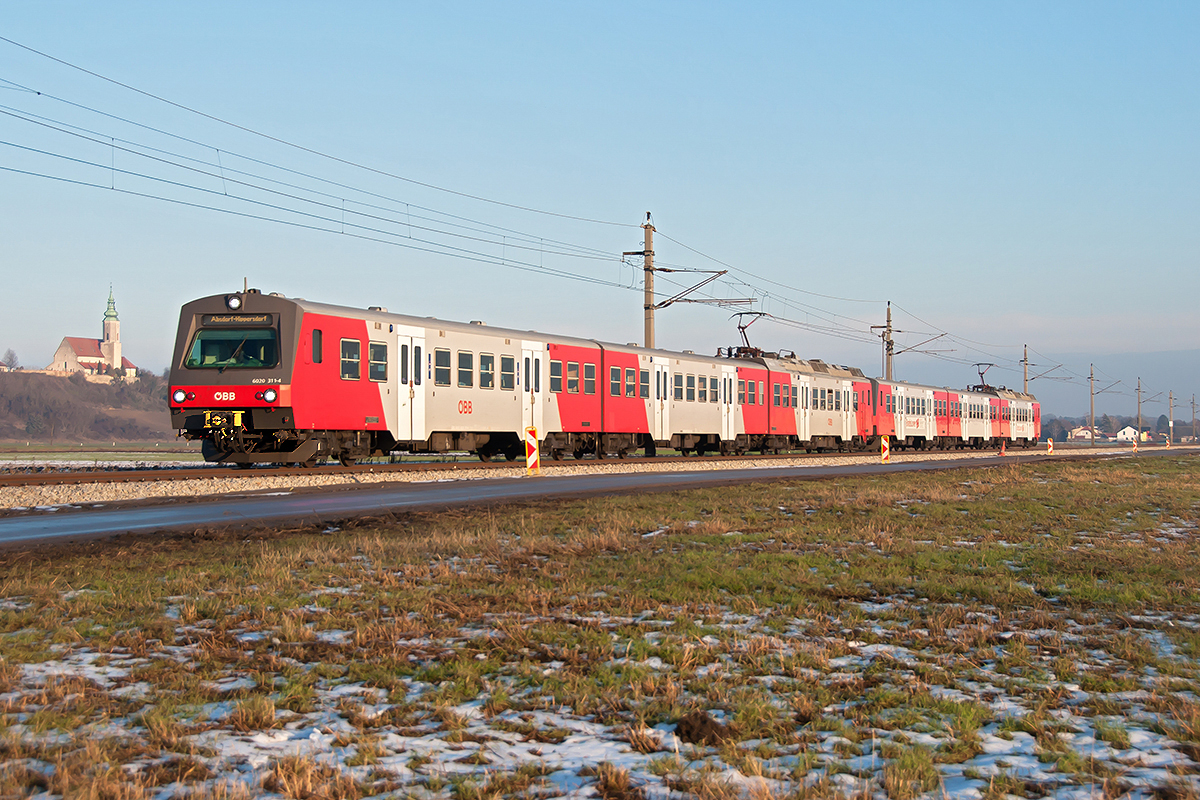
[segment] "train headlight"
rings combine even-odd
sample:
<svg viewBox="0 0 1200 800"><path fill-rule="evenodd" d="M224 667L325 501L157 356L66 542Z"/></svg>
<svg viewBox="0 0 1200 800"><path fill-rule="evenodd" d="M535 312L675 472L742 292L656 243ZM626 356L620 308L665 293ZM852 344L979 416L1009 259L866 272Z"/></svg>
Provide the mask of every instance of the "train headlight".
<svg viewBox="0 0 1200 800"><path fill-rule="evenodd" d="M275 402L278 398L278 394L276 390L270 388L263 391L263 398L266 402L271 403Z"/></svg>
<svg viewBox="0 0 1200 800"><path fill-rule="evenodd" d="M235 311L239 310L242 306L242 298L238 295L230 295L225 298L225 303L228 309Z"/></svg>
<svg viewBox="0 0 1200 800"><path fill-rule="evenodd" d="M173 392L172 397L173 401L177 404L182 404L187 398L187 393L181 389L177 389Z"/></svg>

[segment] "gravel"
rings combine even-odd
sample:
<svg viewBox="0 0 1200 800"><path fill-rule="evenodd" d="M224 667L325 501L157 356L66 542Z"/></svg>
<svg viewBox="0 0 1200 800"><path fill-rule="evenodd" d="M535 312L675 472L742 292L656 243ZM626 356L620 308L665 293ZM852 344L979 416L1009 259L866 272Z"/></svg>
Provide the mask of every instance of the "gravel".
<svg viewBox="0 0 1200 800"><path fill-rule="evenodd" d="M105 504L132 500L254 493L328 487L348 487L394 482L433 482L451 480L489 480L525 476L524 467L514 467L481 471L449 469L436 471L335 474L322 475L319 470L310 475L273 476L268 473L234 478L195 478L172 480L100 484L84 482L72 485L0 487L0 508L18 511L66 506ZM786 458L768 462L706 461L700 458L686 462L620 461L549 462L543 464L542 473L547 477L608 473L681 471L690 472L736 469L761 469L839 466L879 462L879 455L872 453L818 459L806 458ZM891 463L986 458L996 456L995 450L918 453L892 453ZM1088 454L1130 453L1127 449L1098 448ZM1018 457L1021 451L1014 451L1011 456Z"/></svg>

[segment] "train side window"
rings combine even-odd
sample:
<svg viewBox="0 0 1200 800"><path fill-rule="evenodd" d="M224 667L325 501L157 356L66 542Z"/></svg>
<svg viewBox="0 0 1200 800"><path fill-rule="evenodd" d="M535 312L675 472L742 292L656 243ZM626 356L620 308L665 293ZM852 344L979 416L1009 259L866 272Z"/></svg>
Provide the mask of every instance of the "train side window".
<svg viewBox="0 0 1200 800"><path fill-rule="evenodd" d="M649 399L650 394L649 389L649 370L640 370L639 375L639 396L643 399Z"/></svg>
<svg viewBox="0 0 1200 800"><path fill-rule="evenodd" d="M360 380L361 342L353 339L341 339L341 378L345 380Z"/></svg>
<svg viewBox="0 0 1200 800"><path fill-rule="evenodd" d="M757 388L760 382L757 382L753 380L749 380L747 383L747 405L758 405L758 397Z"/></svg>
<svg viewBox="0 0 1200 800"><path fill-rule="evenodd" d="M834 410L840 411L842 407L841 399L842 392L840 391L833 392L834 406Z"/></svg>
<svg viewBox="0 0 1200 800"><path fill-rule="evenodd" d="M798 387L794 385L791 388L791 404L793 408L798 408Z"/></svg>
<svg viewBox="0 0 1200 800"><path fill-rule="evenodd" d="M636 397L637 395L636 370L632 368L625 368L625 397Z"/></svg>
<svg viewBox="0 0 1200 800"><path fill-rule="evenodd" d="M434 381L436 386L449 386L451 381L451 354L449 349L435 349L434 358Z"/></svg>
<svg viewBox="0 0 1200 800"><path fill-rule="evenodd" d="M508 355L501 355L500 362L500 386L501 390L510 391L514 391L516 386L516 360L514 356Z"/></svg>
<svg viewBox="0 0 1200 800"><path fill-rule="evenodd" d="M610 366L610 396L614 397L618 397L622 396L622 369L617 366Z"/></svg>
<svg viewBox="0 0 1200 800"><path fill-rule="evenodd" d="M696 380L694 375L686 375L686 400L689 402L694 402L696 397Z"/></svg>
<svg viewBox="0 0 1200 800"><path fill-rule="evenodd" d="M533 385L530 367L531 366L529 357L524 357L524 364L525 389L529 391L533 391Z"/></svg>
<svg viewBox="0 0 1200 800"><path fill-rule="evenodd" d="M781 399L780 384L773 382L772 384L773 388L772 393L772 405L776 407L781 407Z"/></svg>
<svg viewBox="0 0 1200 800"><path fill-rule="evenodd" d="M588 395L592 395L596 394L596 365L591 363L584 363L584 378L583 382L584 394Z"/></svg>
<svg viewBox="0 0 1200 800"><path fill-rule="evenodd" d="M322 363L323 353L323 335L321 329L314 329L312 332L312 363L317 364Z"/></svg>
<svg viewBox="0 0 1200 800"><path fill-rule="evenodd" d="M383 382L387 381L387 346L385 343L369 342L368 347L368 376L370 380L378 382Z"/></svg>
<svg viewBox="0 0 1200 800"><path fill-rule="evenodd" d="M421 385L422 381L422 347L418 345L414 345L413 368L413 376L415 385Z"/></svg>
<svg viewBox="0 0 1200 800"><path fill-rule="evenodd" d="M479 357L479 387L482 389L495 389L495 354L481 353Z"/></svg>
<svg viewBox="0 0 1200 800"><path fill-rule="evenodd" d="M576 362L567 362L567 393L579 393L580 389L580 375L579 364Z"/></svg>
<svg viewBox="0 0 1200 800"><path fill-rule="evenodd" d="M550 391L554 393L561 393L563 389L562 383L563 377L563 362L559 360L550 360Z"/></svg>
<svg viewBox="0 0 1200 800"><path fill-rule="evenodd" d="M682 401L684 397L683 381L685 377L680 373L676 373L673 377L673 400Z"/></svg>
<svg viewBox="0 0 1200 800"><path fill-rule="evenodd" d="M745 404L746 400L746 381L739 379L737 385L738 389L737 394L737 400L738 404Z"/></svg>
<svg viewBox="0 0 1200 800"><path fill-rule="evenodd" d="M467 351L458 351L457 380L457 386L461 388L471 388L474 384L474 354Z"/></svg>
<svg viewBox="0 0 1200 800"><path fill-rule="evenodd" d="M540 358L534 357L534 372L533 377L534 393L540 393Z"/></svg>
<svg viewBox="0 0 1200 800"><path fill-rule="evenodd" d="M718 380L715 376L709 379L710 390L709 403L717 403L719 399L719 389Z"/></svg>
<svg viewBox="0 0 1200 800"><path fill-rule="evenodd" d="M857 391L853 395L853 410L858 412L859 404L859 396Z"/></svg>
<svg viewBox="0 0 1200 800"><path fill-rule="evenodd" d="M409 381L409 351L410 349L408 344L402 344L400 347L400 367L401 371L400 384L407 385Z"/></svg>
<svg viewBox="0 0 1200 800"><path fill-rule="evenodd" d="M707 376L698 376L697 395L698 402L708 402L708 380Z"/></svg>

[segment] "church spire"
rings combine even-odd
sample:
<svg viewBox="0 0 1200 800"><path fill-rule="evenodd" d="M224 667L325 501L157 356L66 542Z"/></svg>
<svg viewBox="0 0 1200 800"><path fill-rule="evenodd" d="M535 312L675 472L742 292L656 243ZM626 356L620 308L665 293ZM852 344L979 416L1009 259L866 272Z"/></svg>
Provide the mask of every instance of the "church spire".
<svg viewBox="0 0 1200 800"><path fill-rule="evenodd" d="M108 303L106 311L104 315L104 320L106 321L119 319L115 305L115 301L111 284L110 285L110 294L108 299Z"/></svg>

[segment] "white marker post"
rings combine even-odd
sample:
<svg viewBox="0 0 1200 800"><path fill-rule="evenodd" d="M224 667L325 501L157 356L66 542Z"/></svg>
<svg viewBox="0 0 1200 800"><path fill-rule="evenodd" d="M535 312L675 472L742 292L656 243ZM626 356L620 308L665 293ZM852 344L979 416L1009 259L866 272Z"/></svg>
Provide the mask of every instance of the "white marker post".
<svg viewBox="0 0 1200 800"><path fill-rule="evenodd" d="M881 437L881 464L890 464L890 449L889 438L886 434Z"/></svg>
<svg viewBox="0 0 1200 800"><path fill-rule="evenodd" d="M1054 452L1054 442L1053 438L1047 438L1047 453L1051 456Z"/></svg>

